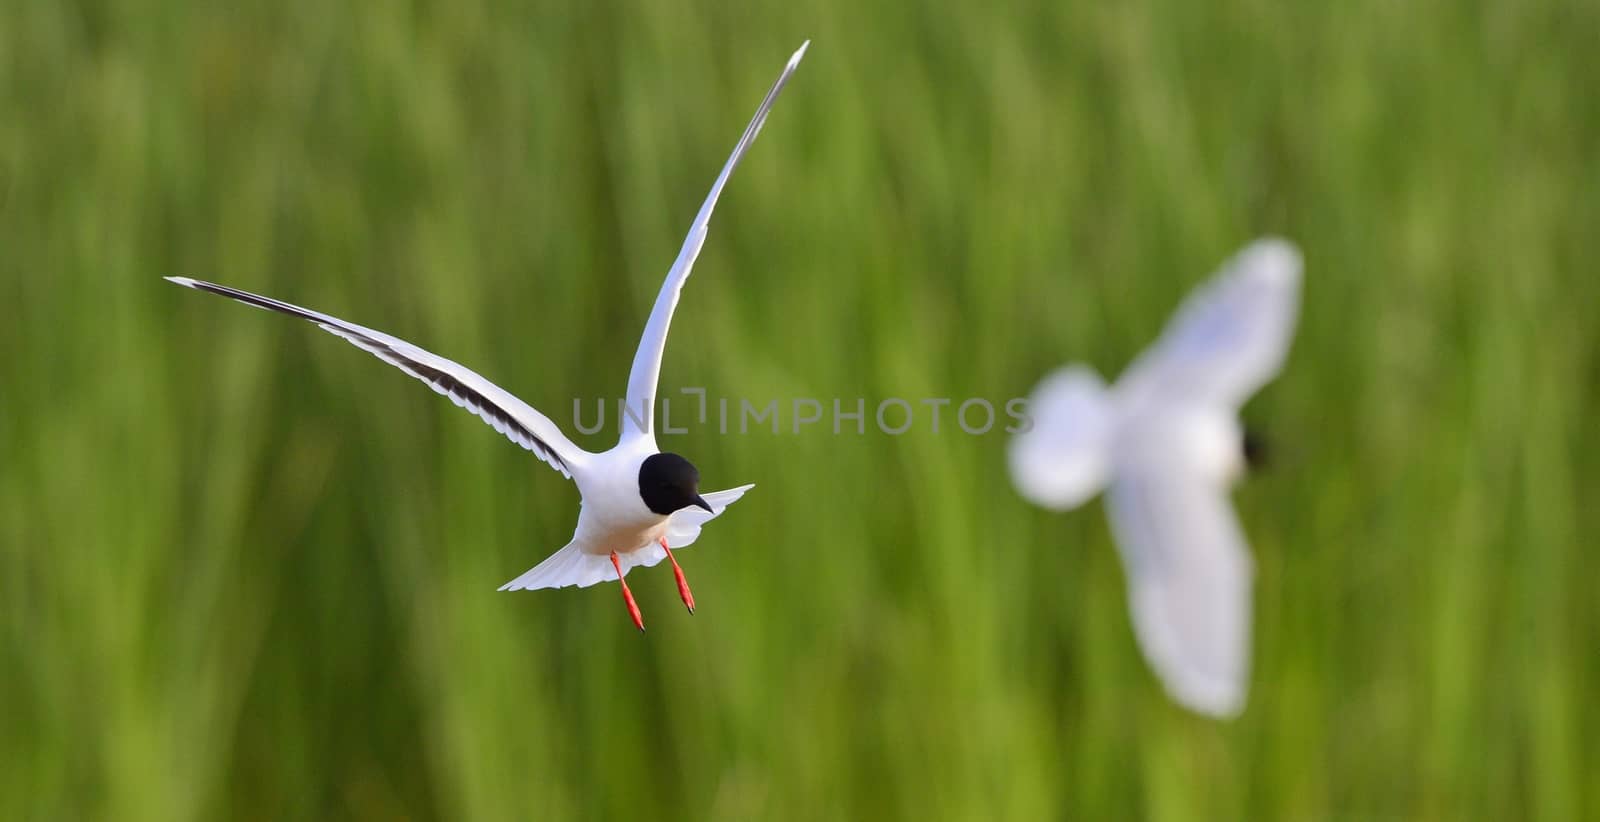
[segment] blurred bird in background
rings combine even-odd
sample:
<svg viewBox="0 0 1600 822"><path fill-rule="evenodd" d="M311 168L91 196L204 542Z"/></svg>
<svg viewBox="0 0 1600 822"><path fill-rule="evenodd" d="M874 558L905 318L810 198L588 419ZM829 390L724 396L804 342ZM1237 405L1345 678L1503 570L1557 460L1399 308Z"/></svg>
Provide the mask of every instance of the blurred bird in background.
<svg viewBox="0 0 1600 822"><path fill-rule="evenodd" d="M1226 493L1260 453L1260 440L1244 431L1237 414L1243 403L1279 372L1289 348L1298 312L1302 259L1297 247L1282 239L1261 239L1240 252L1182 305L1157 341L1109 388L1091 368L1075 363L1048 376L1034 389L1028 408L1033 425L1010 442L1009 463L1015 486L1026 499L1054 511L1076 508L1105 488L1110 524L1124 562L1134 627L1144 654L1174 699L1193 710L1219 717L1236 716L1246 703L1249 664L1252 563L1245 540Z"/></svg>

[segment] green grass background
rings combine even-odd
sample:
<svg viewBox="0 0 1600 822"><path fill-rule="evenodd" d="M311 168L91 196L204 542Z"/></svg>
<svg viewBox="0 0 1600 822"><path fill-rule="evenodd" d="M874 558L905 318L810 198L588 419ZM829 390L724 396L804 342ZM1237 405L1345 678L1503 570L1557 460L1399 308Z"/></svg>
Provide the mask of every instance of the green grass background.
<svg viewBox="0 0 1600 822"><path fill-rule="evenodd" d="M1574 2L1126 3L596 3L12 2L0 7L0 817L8 819L761 819L1600 820L1600 468L1600 93L1600 5ZM1307 258L1304 316L1287 372L1244 411L1278 446L1274 465L1235 494L1259 564L1252 698L1237 722L1211 723L1169 704L1136 650L1124 607L1123 577L1098 504L1060 516L1017 499L1004 471L1004 438L917 429L903 436L692 432L663 442L696 460L709 487L758 486L681 558L702 608L689 618L662 567L632 577L651 632L631 630L614 587L507 595L493 589L566 542L577 513L574 487L414 381L313 328L165 284L180 273L261 291L384 329L473 366L570 427L572 398L616 397L658 284L725 153L787 56L807 36L814 46L727 192L674 324L662 386L764 399L1024 396L1044 371L1075 358L1114 374L1155 334L1184 293L1244 241L1269 231L1297 239Z"/></svg>

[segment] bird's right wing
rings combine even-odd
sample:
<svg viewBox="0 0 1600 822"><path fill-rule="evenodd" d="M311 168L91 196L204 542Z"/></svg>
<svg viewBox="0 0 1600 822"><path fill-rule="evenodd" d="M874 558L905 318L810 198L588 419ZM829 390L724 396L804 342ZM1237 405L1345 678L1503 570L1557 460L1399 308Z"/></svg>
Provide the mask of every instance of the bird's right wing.
<svg viewBox="0 0 1600 822"><path fill-rule="evenodd" d="M1149 463L1121 467L1107 494L1107 506L1112 529L1124 561L1134 626L1145 656L1176 700L1195 710L1219 717L1233 716L1243 709L1248 681L1253 564L1225 488L1182 467Z"/></svg>
<svg viewBox="0 0 1600 822"><path fill-rule="evenodd" d="M1135 360L1117 384L1117 393L1131 403L1184 401L1236 409L1280 370L1288 351L1298 313L1302 265L1300 250L1286 240L1271 238L1256 241L1227 261L1217 275L1190 295L1174 315L1155 344Z"/></svg>
<svg viewBox="0 0 1600 822"><path fill-rule="evenodd" d="M525 448L570 478L573 467L583 464L591 455L571 442L551 420L527 404L465 367L387 334L281 301L233 288L183 277L166 277L170 281L183 286L224 296L249 305L310 321L404 371L482 419L515 443Z"/></svg>

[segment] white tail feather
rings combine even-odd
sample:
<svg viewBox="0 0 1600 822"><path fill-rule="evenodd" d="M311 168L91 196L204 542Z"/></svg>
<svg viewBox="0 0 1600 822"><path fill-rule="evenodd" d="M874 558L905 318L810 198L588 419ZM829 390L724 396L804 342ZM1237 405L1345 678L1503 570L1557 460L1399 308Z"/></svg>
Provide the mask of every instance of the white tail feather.
<svg viewBox="0 0 1600 822"><path fill-rule="evenodd" d="M1008 454L1013 481L1022 496L1041 506L1062 511L1079 506L1100 491L1107 482L1114 422L1104 383L1094 371L1083 365L1072 365L1057 371L1042 380L1029 400L1028 413L1032 426L1011 441Z"/></svg>
<svg viewBox="0 0 1600 822"><path fill-rule="evenodd" d="M608 554L595 554L584 551L575 541L564 547L522 575L500 587L499 591L512 591L575 586L586 587L602 582L618 580L618 576ZM703 498L713 507L713 513L696 508L686 508L671 515L666 535L669 545L675 550L686 547L696 540L704 524L719 515L754 485L746 485L734 489L704 494ZM617 554L623 577L634 567L651 567L667 556L659 544L652 543L629 552Z"/></svg>
<svg viewBox="0 0 1600 822"><path fill-rule="evenodd" d="M585 553L576 542L567 545L528 571L497 589L503 591L527 590L573 586L586 587L616 576L608 556Z"/></svg>

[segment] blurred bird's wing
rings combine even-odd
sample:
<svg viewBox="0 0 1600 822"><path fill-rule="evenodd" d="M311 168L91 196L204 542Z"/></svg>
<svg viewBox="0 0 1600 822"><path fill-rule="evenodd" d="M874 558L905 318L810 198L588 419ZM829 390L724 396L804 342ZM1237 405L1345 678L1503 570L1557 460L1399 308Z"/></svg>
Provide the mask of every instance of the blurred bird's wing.
<svg viewBox="0 0 1600 822"><path fill-rule="evenodd" d="M1184 301L1155 344L1137 359L1118 381L1117 392L1124 401L1135 406L1150 402L1192 402L1235 409L1279 371L1287 354L1298 312L1302 262L1300 251L1287 240L1271 238L1256 241L1225 263L1219 274Z"/></svg>
<svg viewBox="0 0 1600 822"><path fill-rule="evenodd" d="M224 296L252 306L307 320L406 372L484 420L515 443L525 448L570 478L574 467L582 466L591 455L571 442L552 421L527 404L465 367L387 334L281 301L233 288L183 277L166 277L170 281L191 288Z"/></svg>
<svg viewBox="0 0 1600 822"><path fill-rule="evenodd" d="M683 286L705 241L711 216L720 195L731 174L755 140L776 98L798 65L809 44L807 40L792 56L747 126L697 214L677 257L666 277L645 327L630 371L626 400L626 411L623 415L621 442L645 437L654 443L653 414L660 368L670 323Z"/></svg>
<svg viewBox="0 0 1600 822"><path fill-rule="evenodd" d="M1253 568L1248 548L1223 487L1184 465L1160 465L1148 459L1132 466L1120 466L1107 495L1108 516L1125 565L1133 623L1145 656L1176 700L1194 710L1225 718L1241 711L1247 689Z"/></svg>
<svg viewBox="0 0 1600 822"><path fill-rule="evenodd" d="M1061 511L1079 506L1101 490L1107 479L1114 428L1113 409L1107 400L1105 384L1093 370L1080 364L1058 370L1040 382L1027 403L1028 428L1014 436L1008 447L1008 460L1014 484L1021 495L1037 505Z"/></svg>
<svg viewBox="0 0 1600 822"><path fill-rule="evenodd" d="M585 553L574 544L569 544L533 568L497 589L501 591L527 590L573 586L586 587L601 582L619 579L608 556ZM701 495L713 509L711 513L695 507L683 509L671 515L666 536L670 547L676 550L687 546L696 540L703 525L723 512L754 485L745 486ZM617 554L623 576L633 568L654 566L666 557L666 551L658 544L650 544L632 552Z"/></svg>

